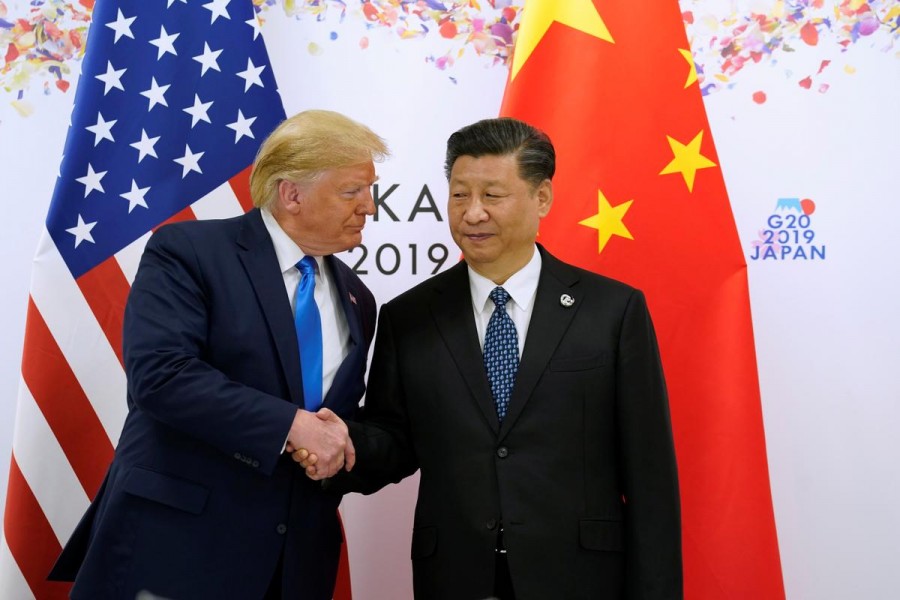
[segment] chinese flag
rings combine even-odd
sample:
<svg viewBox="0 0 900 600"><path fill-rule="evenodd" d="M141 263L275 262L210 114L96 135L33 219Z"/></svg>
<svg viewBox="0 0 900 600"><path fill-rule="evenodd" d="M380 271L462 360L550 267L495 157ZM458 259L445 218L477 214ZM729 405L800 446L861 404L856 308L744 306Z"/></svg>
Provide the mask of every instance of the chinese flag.
<svg viewBox="0 0 900 600"><path fill-rule="evenodd" d="M659 339L669 392L681 487L685 596L691 600L721 598L780 599L784 594L768 474L746 268L677 0L642 3L607 0L529 0L522 14L501 114L518 118L545 130L554 142L558 157L553 208L542 224L538 240L563 260L634 285L646 293Z"/></svg>

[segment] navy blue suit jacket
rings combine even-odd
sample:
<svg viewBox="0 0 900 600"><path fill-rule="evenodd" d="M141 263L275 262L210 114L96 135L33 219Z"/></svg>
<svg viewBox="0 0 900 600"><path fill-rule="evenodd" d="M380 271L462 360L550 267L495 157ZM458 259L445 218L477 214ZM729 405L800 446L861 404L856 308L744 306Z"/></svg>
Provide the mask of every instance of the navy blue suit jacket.
<svg viewBox="0 0 900 600"><path fill-rule="evenodd" d="M258 210L229 220L180 223L159 228L147 245L125 310L124 353L128 382L128 416L104 484L58 560L51 578L75 581L72 598L133 598L142 588L166 598L262 598L281 554L284 558L283 594L294 599L331 599L342 537L336 514L341 495L325 492L281 451L297 409L303 406L300 360L292 313L275 252ZM363 393L367 354L374 331L376 308L372 294L348 267L334 257L327 257L349 326L352 347L323 403L343 418L353 418Z"/></svg>

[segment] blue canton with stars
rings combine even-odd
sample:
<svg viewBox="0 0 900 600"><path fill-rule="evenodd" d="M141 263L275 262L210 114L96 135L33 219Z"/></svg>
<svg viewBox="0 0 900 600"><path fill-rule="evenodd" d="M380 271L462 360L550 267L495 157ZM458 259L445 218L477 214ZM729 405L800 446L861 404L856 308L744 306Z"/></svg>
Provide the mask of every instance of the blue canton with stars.
<svg viewBox="0 0 900 600"><path fill-rule="evenodd" d="M489 295L495 306L486 330L484 348L484 363L500 422L505 418L519 363L517 330L513 321L505 309L510 297L509 293L502 287L498 286Z"/></svg>
<svg viewBox="0 0 900 600"><path fill-rule="evenodd" d="M252 163L259 144L286 117L251 0L106 0L99 0L95 7L59 177L47 218L47 229L74 277L80 276L222 184Z"/></svg>

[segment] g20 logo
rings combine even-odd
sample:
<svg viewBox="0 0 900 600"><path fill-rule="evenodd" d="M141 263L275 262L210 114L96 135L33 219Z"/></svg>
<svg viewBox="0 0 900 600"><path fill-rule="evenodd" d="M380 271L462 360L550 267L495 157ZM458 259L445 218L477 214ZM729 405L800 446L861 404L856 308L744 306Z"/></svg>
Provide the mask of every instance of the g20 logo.
<svg viewBox="0 0 900 600"><path fill-rule="evenodd" d="M816 232L813 227L812 216L816 208L815 201L808 199L792 198L778 198L774 212L767 217L765 229L759 231L759 238L753 241L749 259L756 261L777 260L824 260L826 256L826 245L816 242Z"/></svg>

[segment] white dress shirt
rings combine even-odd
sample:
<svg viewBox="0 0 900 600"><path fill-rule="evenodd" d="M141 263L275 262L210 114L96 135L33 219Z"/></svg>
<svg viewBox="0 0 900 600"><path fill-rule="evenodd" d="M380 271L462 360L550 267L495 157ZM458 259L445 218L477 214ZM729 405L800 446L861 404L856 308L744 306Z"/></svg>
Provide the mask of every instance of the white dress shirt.
<svg viewBox="0 0 900 600"><path fill-rule="evenodd" d="M510 277L502 286L511 296L506 308L515 325L518 339L519 356L521 358L532 313L539 280L542 261L536 246L531 260L521 269ZM489 295L497 284L474 271L470 266L468 270L471 296L479 342L483 352L486 329L495 306Z"/></svg>
<svg viewBox="0 0 900 600"><path fill-rule="evenodd" d="M321 317L323 348L323 380L322 384L323 400L330 389L337 371L349 352L350 343L349 328L333 277L322 256L314 256L317 266L314 296ZM269 211L261 210L264 224L272 240L292 310L294 312L296 290L301 276L296 264L306 255L283 230Z"/></svg>

